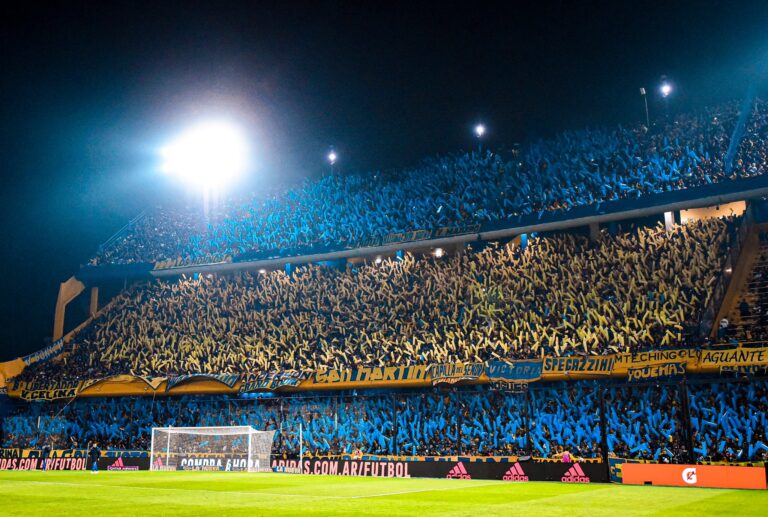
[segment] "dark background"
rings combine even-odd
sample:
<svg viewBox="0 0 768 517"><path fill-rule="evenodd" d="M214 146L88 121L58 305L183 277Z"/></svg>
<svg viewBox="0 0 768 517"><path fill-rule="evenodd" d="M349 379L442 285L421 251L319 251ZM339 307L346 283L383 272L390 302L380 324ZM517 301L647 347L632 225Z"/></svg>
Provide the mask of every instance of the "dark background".
<svg viewBox="0 0 768 517"><path fill-rule="evenodd" d="M253 189L283 179L322 174L329 145L337 146L341 172L373 170L414 164L426 156L471 147L471 126L482 119L489 127L488 144L495 147L547 136L563 129L641 121L645 115L638 87L648 87L652 116L662 110L656 89L664 73L677 85L669 109L684 110L743 96L751 83L763 88L768 67L768 1L633 2L429 3L409 2L131 2L112 1L85 3L21 2L3 5L0 26L0 223L3 294L0 309L0 361L39 349L50 334L58 283L69 277L107 238L141 210L186 194L158 177L157 149L182 127L204 118L225 115L246 127L256 158L250 179Z"/></svg>

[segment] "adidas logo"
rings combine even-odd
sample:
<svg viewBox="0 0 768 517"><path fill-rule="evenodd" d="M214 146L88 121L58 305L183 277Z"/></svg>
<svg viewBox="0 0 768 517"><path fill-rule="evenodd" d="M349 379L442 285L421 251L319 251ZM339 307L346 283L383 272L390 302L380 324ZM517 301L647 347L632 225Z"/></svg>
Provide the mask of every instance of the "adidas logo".
<svg viewBox="0 0 768 517"><path fill-rule="evenodd" d="M503 475L502 479L506 481L529 481L528 477L524 472L521 465L517 461L513 466L509 468L505 474Z"/></svg>
<svg viewBox="0 0 768 517"><path fill-rule="evenodd" d="M138 466L126 466L123 461L123 457L119 457L116 461L107 467L108 471L116 470L117 471L130 471L139 470Z"/></svg>
<svg viewBox="0 0 768 517"><path fill-rule="evenodd" d="M471 475L467 471L463 463L459 461L449 472L445 478L452 479L471 479Z"/></svg>
<svg viewBox="0 0 768 517"><path fill-rule="evenodd" d="M562 482L579 483L590 483L590 479L584 472L579 463L575 463L563 476L561 479Z"/></svg>

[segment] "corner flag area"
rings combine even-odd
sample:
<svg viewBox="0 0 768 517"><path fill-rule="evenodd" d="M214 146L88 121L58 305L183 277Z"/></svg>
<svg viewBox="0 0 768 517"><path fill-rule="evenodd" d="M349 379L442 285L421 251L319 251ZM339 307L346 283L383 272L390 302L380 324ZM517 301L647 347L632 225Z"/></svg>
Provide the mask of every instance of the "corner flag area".
<svg viewBox="0 0 768 517"><path fill-rule="evenodd" d="M634 486L611 484L575 484L539 482L521 483L481 480L420 479L389 479L269 474L183 472L100 472L97 476L84 472L18 472L2 471L0 475L0 514L5 515L250 515L416 515L477 515L490 516L535 515L602 516L629 515L665 516L738 515L742 517L763 515L768 505L768 491L762 491Z"/></svg>

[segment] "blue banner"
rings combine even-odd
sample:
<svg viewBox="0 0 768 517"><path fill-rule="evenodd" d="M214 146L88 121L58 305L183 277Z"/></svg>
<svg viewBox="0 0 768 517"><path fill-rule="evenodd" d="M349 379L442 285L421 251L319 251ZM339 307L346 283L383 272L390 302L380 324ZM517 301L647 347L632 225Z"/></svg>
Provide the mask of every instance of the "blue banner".
<svg viewBox="0 0 768 517"><path fill-rule="evenodd" d="M39 362L48 360L59 355L64 350L64 340L61 338L52 343L52 344L41 350L25 356L21 358L27 366Z"/></svg>
<svg viewBox="0 0 768 517"><path fill-rule="evenodd" d="M166 386L166 392L170 390L175 386L187 381L194 379L206 379L219 382L230 388L233 388L240 378L239 374L209 374L199 373L197 374L192 374L170 377L168 378Z"/></svg>
<svg viewBox="0 0 768 517"><path fill-rule="evenodd" d="M511 362L499 361L488 361L486 373L491 381L522 382L530 382L539 380L541 378L543 369L541 360L534 360L530 361L515 361Z"/></svg>
<svg viewBox="0 0 768 517"><path fill-rule="evenodd" d="M240 392L244 393L265 390L276 390L283 387L298 387L302 382L310 377L310 372L292 371L286 371L284 372L266 372L244 376L243 381L240 387Z"/></svg>

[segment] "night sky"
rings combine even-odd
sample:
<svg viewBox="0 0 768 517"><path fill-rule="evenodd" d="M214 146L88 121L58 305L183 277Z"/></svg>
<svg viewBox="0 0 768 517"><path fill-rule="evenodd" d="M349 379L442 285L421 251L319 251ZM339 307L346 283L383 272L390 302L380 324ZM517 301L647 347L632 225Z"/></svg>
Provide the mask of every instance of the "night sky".
<svg viewBox="0 0 768 517"><path fill-rule="evenodd" d="M422 157L471 147L471 126L480 119L489 126L488 144L495 148L553 134L564 129L644 120L640 86L649 88L652 114L662 109L655 90L663 74L677 85L669 109L680 110L742 97L752 82L764 93L768 66L768 2L706 1L692 2L505 2L504 6L483 3L309 2L93 2L89 4L28 2L2 6L0 41L0 171L3 298L0 310L0 361L38 350L51 331L58 284L77 270L104 240L142 210L184 194L157 175L157 149L181 128L209 117L228 117L246 128L256 159L250 182L255 187L284 179L320 175L329 145L339 150L341 172L364 171L416 164Z"/></svg>

